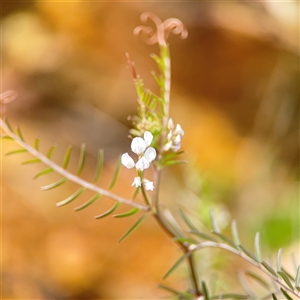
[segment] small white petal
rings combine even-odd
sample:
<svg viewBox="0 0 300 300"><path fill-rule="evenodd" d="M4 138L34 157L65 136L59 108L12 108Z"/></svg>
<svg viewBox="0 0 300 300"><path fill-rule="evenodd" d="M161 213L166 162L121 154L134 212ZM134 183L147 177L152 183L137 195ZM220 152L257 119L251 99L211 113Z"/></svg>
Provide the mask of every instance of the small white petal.
<svg viewBox="0 0 300 300"><path fill-rule="evenodd" d="M174 128L174 124L172 119L171 117L168 121L168 129L171 130Z"/></svg>
<svg viewBox="0 0 300 300"><path fill-rule="evenodd" d="M154 190L154 186L153 182L146 179L144 179L143 182L144 188L147 190L149 190L153 191Z"/></svg>
<svg viewBox="0 0 300 300"><path fill-rule="evenodd" d="M133 168L135 165L135 164L133 160L128 154L129 153L124 153L121 158L121 163L126 167L129 169Z"/></svg>
<svg viewBox="0 0 300 300"><path fill-rule="evenodd" d="M143 138L139 137L135 137L132 141L131 146L132 151L138 155L140 155L144 152L146 148L146 144Z"/></svg>
<svg viewBox="0 0 300 300"><path fill-rule="evenodd" d="M146 158L142 157L136 164L135 166L137 170L143 171L145 169L149 168L150 164L150 163Z"/></svg>
<svg viewBox="0 0 300 300"><path fill-rule="evenodd" d="M167 136L167 139L169 140L173 139L172 138L173 133L172 130L170 130Z"/></svg>
<svg viewBox="0 0 300 300"><path fill-rule="evenodd" d="M133 182L132 185L133 186L137 187L141 186L141 181L140 177L135 177Z"/></svg>
<svg viewBox="0 0 300 300"><path fill-rule="evenodd" d="M172 145L172 141L168 142L168 143L164 145L163 149L164 151L168 151L171 147Z"/></svg>
<svg viewBox="0 0 300 300"><path fill-rule="evenodd" d="M179 134L175 137L174 142L176 144L177 144L181 142L181 135Z"/></svg>
<svg viewBox="0 0 300 300"><path fill-rule="evenodd" d="M147 147L150 146L151 142L152 144L153 137L152 133L148 131L145 131L144 134L144 140L146 144Z"/></svg>
<svg viewBox="0 0 300 300"><path fill-rule="evenodd" d="M152 147L150 147L145 151L144 156L149 162L149 163L153 161L156 157L156 150Z"/></svg>
<svg viewBox="0 0 300 300"><path fill-rule="evenodd" d="M181 124L177 124L175 131L177 135L178 134L182 136L184 135L184 132L181 126L179 125Z"/></svg>

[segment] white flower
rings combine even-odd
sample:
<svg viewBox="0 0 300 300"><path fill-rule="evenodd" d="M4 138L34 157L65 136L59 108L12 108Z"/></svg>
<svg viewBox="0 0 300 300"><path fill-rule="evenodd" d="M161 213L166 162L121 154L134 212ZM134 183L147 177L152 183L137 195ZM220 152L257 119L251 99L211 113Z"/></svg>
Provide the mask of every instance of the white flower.
<svg viewBox="0 0 300 300"><path fill-rule="evenodd" d="M145 151L146 147L146 142L140 137L135 137L132 141L131 145L131 149L135 154L140 155Z"/></svg>
<svg viewBox="0 0 300 300"><path fill-rule="evenodd" d="M149 162L149 163L153 161L156 157L156 151L153 147L149 147L145 152L144 154L145 160L146 158Z"/></svg>
<svg viewBox="0 0 300 300"><path fill-rule="evenodd" d="M133 182L132 185L133 186L137 187L136 188L140 186L141 186L141 178L139 177L135 177Z"/></svg>
<svg viewBox="0 0 300 300"><path fill-rule="evenodd" d="M145 131L144 134L144 140L146 144L147 148L148 147L151 145L153 138L153 136L151 132L147 131Z"/></svg>
<svg viewBox="0 0 300 300"><path fill-rule="evenodd" d="M176 152L180 149L181 145L181 140L184 134L184 132L180 124L177 124L175 130L174 129L174 124L172 119L170 118L168 122L168 126L167 126L169 130L163 149L165 151L169 151L170 149Z"/></svg>
<svg viewBox="0 0 300 300"><path fill-rule="evenodd" d="M154 190L154 186L153 182L146 179L143 179L143 185L146 190L150 190L152 191Z"/></svg>
<svg viewBox="0 0 300 300"><path fill-rule="evenodd" d="M143 171L143 170L148 168L150 167L150 163L145 157L141 157L141 159L139 159L135 166L137 170Z"/></svg>
<svg viewBox="0 0 300 300"><path fill-rule="evenodd" d="M135 164L133 160L128 154L129 153L124 153L121 158L121 163L126 167L129 169L133 168L135 165Z"/></svg>
<svg viewBox="0 0 300 300"><path fill-rule="evenodd" d="M135 163L128 153L124 153L121 158L121 162L126 168L130 169L134 167L139 171L143 171L149 168L151 163L156 157L156 150L150 146L153 140L153 136L151 132L145 130L144 134L144 138L136 137L132 140L131 144L131 148L132 152L133 152L139 156L137 163ZM143 184L146 190L153 190L154 188L153 182L148 180L144 179ZM140 177L135 177L132 186L138 187L142 185Z"/></svg>

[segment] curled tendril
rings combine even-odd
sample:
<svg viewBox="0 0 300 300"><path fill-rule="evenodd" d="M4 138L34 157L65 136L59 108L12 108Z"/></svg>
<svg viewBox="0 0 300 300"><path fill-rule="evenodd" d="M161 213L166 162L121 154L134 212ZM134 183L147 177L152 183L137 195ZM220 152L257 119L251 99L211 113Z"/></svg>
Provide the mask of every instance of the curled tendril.
<svg viewBox="0 0 300 300"><path fill-rule="evenodd" d="M17 97L18 93L12 90L8 90L0 94L0 100L1 114L4 114L6 112L6 108L5 105L9 103L14 101Z"/></svg>
<svg viewBox="0 0 300 300"><path fill-rule="evenodd" d="M156 32L151 27L144 25L139 26L134 29L134 35L139 35L137 34L142 33L145 41L148 44L154 44L158 43L161 46L167 46L166 42L171 32L174 34L180 35L181 38L184 39L188 36L187 30L183 24L179 19L173 18L168 19L163 22L153 13L146 12L141 15L140 19L141 19L142 23L146 23L150 19L154 24L156 28Z"/></svg>

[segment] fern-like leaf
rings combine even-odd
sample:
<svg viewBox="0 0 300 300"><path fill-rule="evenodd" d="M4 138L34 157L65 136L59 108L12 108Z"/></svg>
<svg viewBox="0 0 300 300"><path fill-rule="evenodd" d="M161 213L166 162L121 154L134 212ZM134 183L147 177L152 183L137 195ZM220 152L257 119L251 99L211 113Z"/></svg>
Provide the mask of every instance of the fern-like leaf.
<svg viewBox="0 0 300 300"><path fill-rule="evenodd" d="M79 206L75 208L74 207L74 211L79 211L89 206L95 202L99 199L100 199L102 195L99 193L97 193L86 202Z"/></svg>
<svg viewBox="0 0 300 300"><path fill-rule="evenodd" d="M261 263L262 259L261 257L260 244L260 234L258 231L255 236L255 251L256 257L258 262Z"/></svg>
<svg viewBox="0 0 300 300"><path fill-rule="evenodd" d="M34 146L35 150L39 151L40 139L40 137L37 137L35 141L35 142Z"/></svg>
<svg viewBox="0 0 300 300"><path fill-rule="evenodd" d="M262 286L268 290L270 290L270 287L268 283L261 277L257 274L251 271L246 271L246 274L252 278Z"/></svg>
<svg viewBox="0 0 300 300"><path fill-rule="evenodd" d="M108 189L111 190L114 186L116 182L120 171L121 165L121 155L118 159L114 174L111 182Z"/></svg>
<svg viewBox="0 0 300 300"><path fill-rule="evenodd" d="M80 156L78 166L77 173L78 177L80 175L83 169L85 163L86 153L86 148L85 144L83 144L81 145L81 149Z"/></svg>
<svg viewBox="0 0 300 300"><path fill-rule="evenodd" d="M57 145L55 144L52 146L51 146L48 152L47 157L49 159L51 159L55 149Z"/></svg>
<svg viewBox="0 0 300 300"><path fill-rule="evenodd" d="M72 195L67 198L66 199L62 201L57 203L57 204L55 205L59 207L67 204L74 200L82 194L86 189L85 187L82 187Z"/></svg>
<svg viewBox="0 0 300 300"><path fill-rule="evenodd" d="M25 142L24 136L23 135L19 126L17 128L17 133L21 141Z"/></svg>
<svg viewBox="0 0 300 300"><path fill-rule="evenodd" d="M138 212L139 210L138 208L135 208L131 209L131 210L124 213L113 215L114 218L122 218L126 217L131 216Z"/></svg>
<svg viewBox="0 0 300 300"><path fill-rule="evenodd" d="M67 149L65 155L63 163L63 169L67 169L70 159L72 150L72 146L70 145Z"/></svg>
<svg viewBox="0 0 300 300"><path fill-rule="evenodd" d="M146 218L147 218L148 214L145 214L139 219L138 220L131 228L130 226L130 229L119 239L119 243L123 242L126 239L143 223Z"/></svg>
<svg viewBox="0 0 300 300"><path fill-rule="evenodd" d="M41 187L41 190L45 191L48 190L55 188L65 183L68 179L69 178L64 177L63 178L51 184Z"/></svg>
<svg viewBox="0 0 300 300"><path fill-rule="evenodd" d="M5 155L7 156L17 154L28 152L26 149L16 149L18 150L13 150L6 153Z"/></svg>
<svg viewBox="0 0 300 300"><path fill-rule="evenodd" d="M54 171L54 169L52 168L48 168L46 169L42 171L41 171L34 176L33 179L37 179L39 177L50 173Z"/></svg>
<svg viewBox="0 0 300 300"><path fill-rule="evenodd" d="M99 179L103 168L104 154L103 150L101 148L98 152L97 160L96 171L95 176L93 181L94 183L98 182Z"/></svg>
<svg viewBox="0 0 300 300"><path fill-rule="evenodd" d="M163 279L165 279L178 268L180 264L192 254L191 252L188 252L186 253L177 260L176 262L163 277Z"/></svg>
<svg viewBox="0 0 300 300"><path fill-rule="evenodd" d="M118 202L114 205L108 210L102 214L101 214L97 216L95 216L95 219L100 219L105 217L109 215L115 211L121 204L121 202Z"/></svg>

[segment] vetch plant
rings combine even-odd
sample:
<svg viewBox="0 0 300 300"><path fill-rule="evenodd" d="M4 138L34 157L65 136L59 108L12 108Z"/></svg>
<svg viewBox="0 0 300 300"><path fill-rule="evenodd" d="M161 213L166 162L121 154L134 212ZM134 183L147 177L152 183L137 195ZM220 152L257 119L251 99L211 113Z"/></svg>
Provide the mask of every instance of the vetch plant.
<svg viewBox="0 0 300 300"><path fill-rule="evenodd" d="M74 210L79 211L91 205L103 196L113 199L115 203L110 209L94 217L99 220L112 214L116 218L130 217L138 212L143 212L142 216L124 234L119 241L123 241L131 235L150 215L182 251L182 255L179 259L166 273L163 278L167 277L176 270L181 263L187 262L190 285L184 291L180 291L173 287L163 285L159 287L169 292L177 299L260 299L293 299L300 298L300 266L296 264L294 272L287 272L281 262L281 248L278 253L275 267L263 258L260 248L260 236L257 232L254 241L254 251L250 250L241 243L235 221L232 221L232 238L223 234L219 228L212 209L210 215L212 232L204 232L195 226L186 213L179 208L177 217L173 215L170 210L161 205L160 188L161 174L164 169L170 166L187 162L177 157L184 152L180 151L184 132L180 124L175 124L169 114L170 104L171 76L171 64L169 48L167 40L170 33L176 34L183 38L187 38L187 30L180 20L174 18L168 19L163 22L155 15L151 13L145 13L140 17L143 24L149 20L155 24L154 28L143 25L136 28L134 34L142 34L148 44L158 44L159 50L159 55L152 55L158 66L161 74L153 74L160 88L160 94L157 95L144 87L143 81L137 73L134 63L126 53L128 64L136 89L138 106L137 115L129 118L133 127L130 129L131 143L131 149L134 155L127 153L122 154L118 162L114 175L108 188L99 187L97 183L101 175L103 164L103 151L99 149L94 179L91 183L80 176L85 165L86 145L82 144L76 174L67 170L73 147L68 147L62 166L56 163L51 159L55 146L51 147L46 155L39 151L40 139L36 139L33 147L27 143L19 127L15 130L10 123L5 115L5 106L16 98L16 92L8 91L1 94L2 115L0 121L0 125L3 131L2 138L6 140L13 140L20 148L9 152L5 155L19 154L29 152L34 158L23 163L27 164L43 163L47 167L35 175L34 180L55 171L62 176L60 180L41 187L45 191L58 187L68 181L72 181L78 185L78 190L68 197L58 202L56 206L63 206L75 200L87 190L93 191L94 195ZM199 278L198 271L201 262L196 263L195 253L205 248L215 248L227 251L255 267L258 272L246 271L239 279L244 290L244 294L237 294L230 290L211 292L205 278ZM134 172L132 186L136 189L132 199L127 199L112 192L122 166ZM258 294L251 287L247 280L248 276L266 289L264 294ZM128 212L120 213L115 213L120 205L129 206ZM145 173L150 167L153 171L153 178L144 178ZM141 204L135 201L136 197L140 193L145 203ZM179 217L182 222L178 222Z"/></svg>

